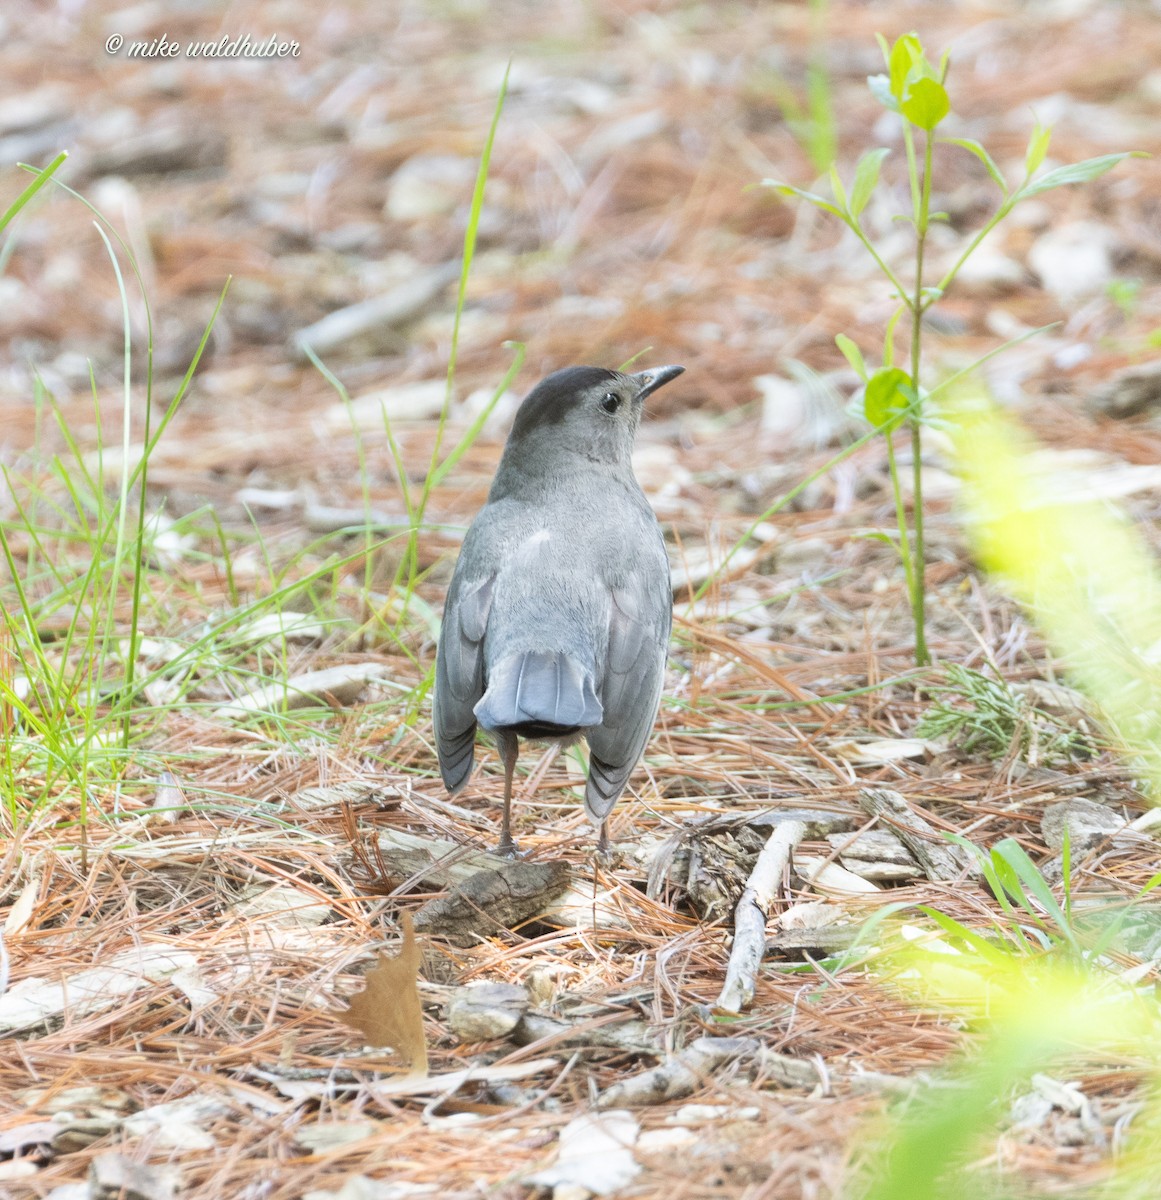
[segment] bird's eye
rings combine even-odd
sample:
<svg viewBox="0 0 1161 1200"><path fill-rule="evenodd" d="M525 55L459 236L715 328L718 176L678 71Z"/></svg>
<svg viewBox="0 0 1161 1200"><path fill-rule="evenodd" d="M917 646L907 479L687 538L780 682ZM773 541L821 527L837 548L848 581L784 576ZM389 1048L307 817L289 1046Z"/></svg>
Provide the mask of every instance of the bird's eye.
<svg viewBox="0 0 1161 1200"><path fill-rule="evenodd" d="M604 411L611 414L616 412L619 408L621 404L621 397L615 393L609 392L604 395L601 400L601 406Z"/></svg>

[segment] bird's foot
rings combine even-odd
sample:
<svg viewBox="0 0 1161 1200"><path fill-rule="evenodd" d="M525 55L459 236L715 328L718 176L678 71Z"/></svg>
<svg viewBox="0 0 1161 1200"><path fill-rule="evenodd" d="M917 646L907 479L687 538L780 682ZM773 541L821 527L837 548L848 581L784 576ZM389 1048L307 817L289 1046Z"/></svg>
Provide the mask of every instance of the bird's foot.
<svg viewBox="0 0 1161 1200"><path fill-rule="evenodd" d="M504 836L501 839L494 852L496 855L512 859L517 858L521 856L516 843L510 836Z"/></svg>
<svg viewBox="0 0 1161 1200"><path fill-rule="evenodd" d="M603 828L595 848L595 855L600 864L606 868L612 866L620 857Z"/></svg>

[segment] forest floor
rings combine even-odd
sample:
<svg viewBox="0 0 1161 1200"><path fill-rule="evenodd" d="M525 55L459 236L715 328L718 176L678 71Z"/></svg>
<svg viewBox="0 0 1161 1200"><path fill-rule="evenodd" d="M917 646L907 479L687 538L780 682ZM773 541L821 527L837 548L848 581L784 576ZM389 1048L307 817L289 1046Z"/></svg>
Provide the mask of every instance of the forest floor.
<svg viewBox="0 0 1161 1200"><path fill-rule="evenodd" d="M892 839L887 869L852 853L852 838L899 825L867 809L867 789L892 790L936 833L962 833L984 851L1011 837L1059 884L1060 828L1086 799L1110 825L1073 849L1072 899L1130 901L1158 870L1158 844L1132 771L1107 747L1026 613L972 563L956 499L961 484L938 431L924 455L931 669L918 670L898 552L885 443L874 438L770 514L779 499L868 429L845 410L859 383L833 342L845 332L876 362L894 302L872 262L835 221L748 184L769 176L811 188L817 175L778 98L805 95L808 63L825 77L843 178L866 148L892 148L867 224L907 273L903 143L865 83L883 65L874 35L918 30L935 55L950 49L954 136L979 139L1014 180L1035 118L1054 126L1049 166L1128 149L1148 152L1084 187L1058 189L1021 205L931 317L927 358L933 379L1042 324L1053 328L990 360L981 376L1076 494L1122 505L1156 551L1161 500L1161 374L1149 372L1161 329L1161 33L1155 5L1140 3L520 4L207 3L185 6L11 2L0 19L0 180L6 205L30 178L15 168L71 151L60 178L98 209L136 256L154 324L152 407L146 398L146 307L130 281L131 411L125 422L123 301L90 209L50 186L13 225L0 284L0 452L10 483L0 515L25 608L6 578L3 678L25 707L5 701L5 836L0 905L10 975L0 1008L0 1196L385 1197L548 1194L562 1129L616 1100L605 1184L556 1182L556 1196L816 1198L858 1195L894 1116L923 1106L935 1074L978 1036L961 1012L914 997L873 945L850 953L849 933L886 902L929 907L995 937L1005 915L965 860L949 879ZM428 686L440 607L461 533L484 498L517 399L548 371L577 362L615 366L634 356L687 371L649 401L636 466L673 551L676 632L656 736L611 822L615 861L597 863L571 757L534 779L535 753L522 755L515 828L528 864L568 863L569 891L520 920L455 939L419 932L429 1085L418 1087L396 1055L367 1049L341 1014L380 950L398 953L400 918L444 894L497 838L501 773L489 745L467 792L449 799L434 764ZM971 1158L975 1195L1090 1195L1108 1184L1149 1082L1145 1059L1098 1057L1054 1065L1061 1077L998 1098L988 1137ZM462 439L524 344L524 365L473 443L432 490L411 565L405 500L421 497L444 395L462 243L476 170L508 59L512 64L466 298L443 454ZM917 731L952 663L999 681L1037 729L1079 728L1085 754L1040 752L1019 721L996 757ZM192 384L148 459L148 531L127 749L116 710L134 604L109 507L150 428L158 428L229 278L231 282ZM797 812L806 831L779 880L753 1002L737 1016L719 1010L738 895L772 827ZM997 194L977 158L945 145L937 149L933 278L992 210ZM688 1086L651 1105L613 1091L707 1036L753 1039L690 1067ZM323 703L237 707L257 685L334 667ZM190 58L187 44L246 34L295 42L299 52L267 60ZM1145 930L1109 953L1116 971L1155 985L1159 939ZM482 982L511 984L474 1039L448 1005ZM129 46L166 35L180 54L129 57ZM306 339L353 400L351 409L300 348Z"/></svg>

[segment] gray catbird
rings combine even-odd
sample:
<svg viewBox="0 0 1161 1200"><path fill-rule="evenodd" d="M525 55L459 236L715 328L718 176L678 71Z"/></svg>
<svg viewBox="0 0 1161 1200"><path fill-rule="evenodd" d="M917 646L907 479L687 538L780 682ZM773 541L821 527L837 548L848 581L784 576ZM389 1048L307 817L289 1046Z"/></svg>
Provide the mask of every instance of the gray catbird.
<svg viewBox="0 0 1161 1200"><path fill-rule="evenodd" d="M608 853L606 820L644 749L659 707L671 623L672 601L667 554L657 521L632 472L631 451L645 398L685 369L671 365L633 374L582 366L560 370L540 382L520 405L487 500L467 532L448 592L437 653L433 719L442 780L453 795L465 786L472 770L476 724L493 733L505 771L504 805L499 853L516 852L509 825L512 784L520 736L569 744L584 735L591 751L584 808L600 829L598 853Z"/></svg>

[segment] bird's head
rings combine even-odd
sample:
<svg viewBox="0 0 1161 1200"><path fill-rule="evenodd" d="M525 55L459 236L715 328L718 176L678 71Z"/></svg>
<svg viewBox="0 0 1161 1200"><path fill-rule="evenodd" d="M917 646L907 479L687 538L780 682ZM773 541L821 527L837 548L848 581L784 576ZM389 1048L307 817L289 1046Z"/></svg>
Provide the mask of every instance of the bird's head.
<svg viewBox="0 0 1161 1200"><path fill-rule="evenodd" d="M546 377L523 399L510 432L506 457L525 448L538 455L574 452L595 461L628 466L645 399L654 391L684 372L684 367L671 365L628 374L609 369L586 366L567 367Z"/></svg>

